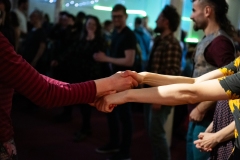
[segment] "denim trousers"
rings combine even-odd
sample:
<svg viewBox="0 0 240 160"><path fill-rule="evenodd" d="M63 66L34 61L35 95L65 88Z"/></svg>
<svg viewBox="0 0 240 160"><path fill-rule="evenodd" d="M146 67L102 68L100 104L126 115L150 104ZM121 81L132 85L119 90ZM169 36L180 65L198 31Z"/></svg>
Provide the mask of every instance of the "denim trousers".
<svg viewBox="0 0 240 160"><path fill-rule="evenodd" d="M202 152L198 149L196 147L194 143L193 142L198 139L198 136L200 132L205 132L206 128L208 127L211 122L212 121L204 119L200 122L189 122L187 137L187 147L186 145L187 153L187 160L206 160L210 157L210 153L208 152Z"/></svg>
<svg viewBox="0 0 240 160"><path fill-rule="evenodd" d="M169 114L170 114L172 107L168 106L161 106L161 109L155 110L152 109L151 112L150 134L151 144L152 144L153 158L155 160L170 160L170 151L169 146L167 143L166 135L164 127L164 123L165 124Z"/></svg>

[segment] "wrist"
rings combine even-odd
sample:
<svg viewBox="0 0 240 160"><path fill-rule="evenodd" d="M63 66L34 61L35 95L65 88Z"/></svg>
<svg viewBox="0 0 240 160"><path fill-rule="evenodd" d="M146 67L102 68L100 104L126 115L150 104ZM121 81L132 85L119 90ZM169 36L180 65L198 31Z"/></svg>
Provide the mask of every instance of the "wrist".
<svg viewBox="0 0 240 160"><path fill-rule="evenodd" d="M110 76L109 78L105 78L94 80L96 87L97 92L97 96L102 93L104 92L114 90L112 89L113 87L112 83L113 85L112 79Z"/></svg>
<svg viewBox="0 0 240 160"><path fill-rule="evenodd" d="M133 89L129 90L126 90L122 92L124 93L123 96L124 94L123 99L125 103L130 102L134 102L133 98L132 100L133 97L131 97L131 90L134 90Z"/></svg>
<svg viewBox="0 0 240 160"><path fill-rule="evenodd" d="M137 73L141 76L141 80L139 84L144 84L144 83L146 80L148 72L139 72L141 73Z"/></svg>
<svg viewBox="0 0 240 160"><path fill-rule="evenodd" d="M200 110L198 106L196 108L199 113L201 114L205 114L205 112Z"/></svg>
<svg viewBox="0 0 240 160"><path fill-rule="evenodd" d="M219 132L216 132L214 135L215 138L214 138L217 143L221 143L223 139L223 138Z"/></svg>

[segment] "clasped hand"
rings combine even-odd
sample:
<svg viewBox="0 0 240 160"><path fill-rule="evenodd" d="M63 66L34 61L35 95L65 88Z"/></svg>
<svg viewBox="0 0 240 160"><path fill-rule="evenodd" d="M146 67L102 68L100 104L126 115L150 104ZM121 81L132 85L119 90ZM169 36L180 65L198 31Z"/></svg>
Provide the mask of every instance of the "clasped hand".
<svg viewBox="0 0 240 160"><path fill-rule="evenodd" d="M206 133L200 133L198 137L199 139L195 141L194 142L195 146L196 144L196 148L197 148L201 151L208 152L212 151L212 147L213 149L218 143L216 133L208 133L204 132Z"/></svg>
<svg viewBox="0 0 240 160"><path fill-rule="evenodd" d="M95 106L99 111L106 112L112 112L113 108L120 104L126 103L126 99L124 99L124 95L128 89L131 89L138 86L138 85L142 83L143 79L143 76L139 74L134 71L131 71L127 70L129 71L119 72L118 72L113 75L109 77L108 77L112 83L105 85L111 85L112 90L107 91L98 95L95 100L91 105Z"/></svg>

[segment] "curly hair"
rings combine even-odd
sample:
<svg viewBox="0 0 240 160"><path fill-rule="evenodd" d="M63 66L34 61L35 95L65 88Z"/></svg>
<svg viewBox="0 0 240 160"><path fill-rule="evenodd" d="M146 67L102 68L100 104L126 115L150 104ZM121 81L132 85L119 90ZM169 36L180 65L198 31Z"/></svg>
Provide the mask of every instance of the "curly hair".
<svg viewBox="0 0 240 160"><path fill-rule="evenodd" d="M231 23L229 19L228 20L227 15L229 7L229 6L226 1L227 0L198 0L199 2L204 3L208 5L211 5L214 9L216 21L222 30L224 30L229 36L233 36L236 32L234 27ZM190 1L194 2L197 0L192 0Z"/></svg>

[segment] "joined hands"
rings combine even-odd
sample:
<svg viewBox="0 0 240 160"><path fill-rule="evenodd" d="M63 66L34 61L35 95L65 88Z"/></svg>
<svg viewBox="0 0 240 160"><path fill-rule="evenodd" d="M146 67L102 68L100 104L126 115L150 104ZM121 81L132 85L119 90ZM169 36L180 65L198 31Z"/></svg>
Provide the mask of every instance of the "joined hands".
<svg viewBox="0 0 240 160"><path fill-rule="evenodd" d="M113 75L109 77L109 84L104 84L106 85L110 85L111 90L102 92L97 95L95 100L94 103L90 104L91 105L96 107L99 111L106 112L112 112L112 111L117 105L122 104L128 102L124 98L127 93L127 90L131 89L138 86L138 85L142 83L143 79L143 75L139 74L134 71L132 71L126 70L128 71L124 71L118 72Z"/></svg>

